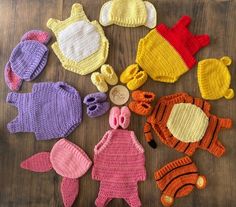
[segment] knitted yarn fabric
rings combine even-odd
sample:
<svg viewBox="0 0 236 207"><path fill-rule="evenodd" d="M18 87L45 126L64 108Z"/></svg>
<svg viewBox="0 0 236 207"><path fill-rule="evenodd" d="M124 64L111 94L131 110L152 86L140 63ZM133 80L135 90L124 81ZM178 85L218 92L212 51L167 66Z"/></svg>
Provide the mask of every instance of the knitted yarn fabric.
<svg viewBox="0 0 236 207"><path fill-rule="evenodd" d="M55 138L66 137L81 123L82 119L82 105L80 96L76 89L63 82L51 83L53 82L47 82L43 83L38 83L33 85L32 93L18 93L12 92L8 94L7 98L7 102L13 105L18 108L18 116L12 121L8 123L7 127L10 133L25 132L31 132L35 133L36 139L39 140L47 140Z"/></svg>
<svg viewBox="0 0 236 207"><path fill-rule="evenodd" d="M201 94L204 99L213 100L219 99L223 97L227 99L232 99L234 96L234 90L230 88L231 76L230 74L227 66L231 65L232 61L229 57L225 56L220 59L215 59L213 58L200 61L198 65L198 81Z"/></svg>
<svg viewBox="0 0 236 207"><path fill-rule="evenodd" d="M61 176L63 177L60 188L64 204L65 207L71 207L75 200L79 192L79 182L78 178L84 175L88 170L92 164L91 161L87 155L81 148L65 139L61 139L55 144L50 152L44 152L38 153L30 157L21 163L21 168L35 172L47 172L53 169Z"/></svg>
<svg viewBox="0 0 236 207"><path fill-rule="evenodd" d="M129 131L120 129L114 129L107 132L99 143L95 146L94 151L94 165L92 171L92 178L96 180L100 181L100 187L97 199L96 198L95 204L99 207L106 206L112 198L121 198L125 199L128 204L133 207L135 206L137 207L142 205L138 196L138 190L137 181L144 181L146 177L144 150L138 141L133 131Z"/></svg>
<svg viewBox="0 0 236 207"><path fill-rule="evenodd" d="M193 155L197 148L200 148L206 150L215 156L219 157L222 156L225 151L225 148L218 139L218 135L222 127L223 128L231 128L232 124L232 120L227 118L220 118L210 113L210 104L207 102L199 98L194 98L189 95L185 93L179 93L171 95L160 98L155 107L151 115L147 119L147 121L144 127L144 131L146 139L152 147L156 146L151 133L151 128L156 133L162 142L170 147L175 149L180 152L182 152L190 156Z"/></svg>
<svg viewBox="0 0 236 207"><path fill-rule="evenodd" d="M15 91L19 90L23 81L31 81L35 79L42 71L45 68L47 61L49 51L46 45L50 39L50 35L46 32L38 30L32 30L24 34L20 42L13 50L10 57L8 62L5 67L5 79L6 83L11 90Z"/></svg>
<svg viewBox="0 0 236 207"><path fill-rule="evenodd" d="M114 24L116 24L120 26L129 27L136 27L144 25L149 28L153 28L156 26L157 16L156 10L154 6L150 2L141 0L128 0L130 1L122 0L113 0L106 2L102 7L100 13L100 20L99 18L100 23L104 26L108 26Z"/></svg>
<svg viewBox="0 0 236 207"><path fill-rule="evenodd" d="M186 157L181 158L171 162L155 172L155 178L157 185L157 186L161 191L162 192L161 201L164 206L170 206L174 203L174 199L177 198L183 197L188 195L191 193L195 186L199 189L201 189L205 188L206 184L206 179L205 177L200 175L196 166L190 158L186 156Z"/></svg>
<svg viewBox="0 0 236 207"><path fill-rule="evenodd" d="M194 35L189 31L188 27L191 22L191 18L188 16L183 16L172 28L168 28L165 24L160 24L154 29L149 32L144 38L139 41L138 50L136 59L136 63L145 71L146 71L151 78L156 81L171 83L176 82L179 78L182 75L192 68L197 62L194 56L200 49L208 45L210 41L209 35Z"/></svg>
<svg viewBox="0 0 236 207"><path fill-rule="evenodd" d="M87 18L84 12L81 4L76 3L72 6L71 15L68 19L62 21L55 19L50 18L47 23L47 27L51 29L55 34L57 41L52 46L52 48L64 67L66 69L81 75L85 75L90 73L94 71L104 64L107 58L108 54L109 43L106 37L102 28L97 21L90 22Z"/></svg>

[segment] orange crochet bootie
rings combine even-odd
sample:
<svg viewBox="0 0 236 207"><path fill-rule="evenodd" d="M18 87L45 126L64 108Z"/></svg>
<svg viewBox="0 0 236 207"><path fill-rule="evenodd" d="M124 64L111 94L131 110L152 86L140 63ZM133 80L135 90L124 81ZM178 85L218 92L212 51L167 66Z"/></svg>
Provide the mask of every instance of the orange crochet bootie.
<svg viewBox="0 0 236 207"><path fill-rule="evenodd" d="M231 128L232 124L232 119L218 118L217 116L210 114L210 104L202 99L198 98L194 98L185 93L179 93L163 97L159 100L151 115L147 119L147 121L144 127L144 131L146 139L152 147L155 146L154 143L151 132L151 127L153 129L163 143L176 150L184 153L190 156L195 152L197 148L205 149L217 157L222 156L225 151L225 147L222 145L218 139L218 135L221 128Z"/></svg>
<svg viewBox="0 0 236 207"><path fill-rule="evenodd" d="M131 95L133 100L136 101L150 103L153 101L154 101L155 97L155 94L152 92L145 91L139 90L137 90L131 93L133 94Z"/></svg>
<svg viewBox="0 0 236 207"><path fill-rule="evenodd" d="M131 101L129 104L129 109L133 112L137 114L142 116L146 116L150 115L151 112L153 108L150 103L140 102L135 101Z"/></svg>
<svg viewBox="0 0 236 207"><path fill-rule="evenodd" d="M181 158L174 161L166 165L162 168L160 170L156 171L154 176L157 184L157 186L162 192L161 201L164 206L168 207L173 205L174 203L174 199L177 198L183 197L188 195L191 193L195 186L199 189L204 189L205 187L207 182L205 176L200 175L196 166L190 158L186 156L186 157Z"/></svg>
<svg viewBox="0 0 236 207"><path fill-rule="evenodd" d="M144 116L148 116L152 112L153 108L151 104L151 103L155 98L155 94L151 92L139 90L135 90L137 91L132 92L132 97L133 101L130 102L129 107L131 111L139 115Z"/></svg>

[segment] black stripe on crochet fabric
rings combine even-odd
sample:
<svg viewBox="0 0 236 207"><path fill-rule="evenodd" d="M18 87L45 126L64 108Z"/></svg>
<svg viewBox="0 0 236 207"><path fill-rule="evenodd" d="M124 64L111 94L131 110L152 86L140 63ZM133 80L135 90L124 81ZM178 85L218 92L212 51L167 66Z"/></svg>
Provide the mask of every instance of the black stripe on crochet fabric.
<svg viewBox="0 0 236 207"><path fill-rule="evenodd" d="M177 141L177 142L174 146L175 149L177 146L180 142L181 141Z"/></svg>
<svg viewBox="0 0 236 207"><path fill-rule="evenodd" d="M166 110L166 105L165 106L160 120L161 122L163 118Z"/></svg>
<svg viewBox="0 0 236 207"><path fill-rule="evenodd" d="M192 183L188 183L186 184L185 184L178 188L174 194L174 198L175 198L180 190L187 186L194 186L196 185Z"/></svg>
<svg viewBox="0 0 236 207"><path fill-rule="evenodd" d="M155 118L155 120L159 111L160 107L161 104L159 102L159 104L156 111Z"/></svg>
<svg viewBox="0 0 236 207"><path fill-rule="evenodd" d="M160 181L162 179L168 174L174 170L178 169L179 168L187 166L192 164L194 162L191 162L180 166L178 166L169 171L160 178L155 181Z"/></svg>
<svg viewBox="0 0 236 207"><path fill-rule="evenodd" d="M188 149L190 145L190 144L189 142L187 146L183 152L185 153Z"/></svg>
<svg viewBox="0 0 236 207"><path fill-rule="evenodd" d="M210 147L215 136L216 131L218 126L218 118L216 124L214 131L210 142L207 148L209 148Z"/></svg>
<svg viewBox="0 0 236 207"><path fill-rule="evenodd" d="M180 177L182 177L188 175L194 174L198 174L198 172L196 171L194 172L190 172L182 174L179 175L175 177L171 180L169 181L167 185L166 185L162 191L164 194L164 192L173 181Z"/></svg>
<svg viewBox="0 0 236 207"><path fill-rule="evenodd" d="M202 142L204 137L200 140L199 146L200 145L201 145ZM209 119L209 125L211 122L211 116Z"/></svg>

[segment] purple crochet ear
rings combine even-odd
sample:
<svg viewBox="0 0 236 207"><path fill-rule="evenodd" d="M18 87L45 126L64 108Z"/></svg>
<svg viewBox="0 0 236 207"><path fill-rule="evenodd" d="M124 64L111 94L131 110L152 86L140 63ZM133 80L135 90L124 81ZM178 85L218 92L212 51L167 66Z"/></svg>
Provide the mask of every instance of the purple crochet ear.
<svg viewBox="0 0 236 207"><path fill-rule="evenodd" d="M30 157L22 162L21 161L20 167L27 170L35 172L47 172L51 170L52 169L52 165L50 161L50 153L48 152L40 152Z"/></svg>
<svg viewBox="0 0 236 207"><path fill-rule="evenodd" d="M79 192L79 180L77 179L72 179L64 177L62 179L60 188L63 201L65 207L71 207L73 204Z"/></svg>
<svg viewBox="0 0 236 207"><path fill-rule="evenodd" d="M41 42L43 44L47 44L49 41L51 37L49 33L39 30L32 30L24 34L22 38L21 37L21 41L29 40L33 40Z"/></svg>
<svg viewBox="0 0 236 207"><path fill-rule="evenodd" d="M5 81L9 88L13 91L18 91L20 88L22 84L22 80L21 79L18 75L14 73L11 67L10 62L8 62L5 67L4 73L5 79Z"/></svg>

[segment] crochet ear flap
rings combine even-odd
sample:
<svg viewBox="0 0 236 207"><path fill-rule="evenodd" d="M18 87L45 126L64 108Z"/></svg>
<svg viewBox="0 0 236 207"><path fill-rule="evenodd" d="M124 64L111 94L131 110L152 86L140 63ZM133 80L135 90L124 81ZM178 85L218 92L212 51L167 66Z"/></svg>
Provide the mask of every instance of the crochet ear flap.
<svg viewBox="0 0 236 207"><path fill-rule="evenodd" d="M43 44L47 44L49 41L51 37L49 33L39 30L32 30L24 34L22 38L21 37L21 41L30 40L34 40L39 42Z"/></svg>
<svg viewBox="0 0 236 207"><path fill-rule="evenodd" d="M73 204L75 200L78 195L79 191L79 180L77 179L72 179L64 177L63 177L61 182L60 189L63 201L65 207L71 207Z"/></svg>
<svg viewBox="0 0 236 207"><path fill-rule="evenodd" d="M112 5L112 1L109 1L107 2L103 5L101 9L100 14L99 22L104 26L108 26L112 24L110 16L111 7Z"/></svg>
<svg viewBox="0 0 236 207"><path fill-rule="evenodd" d="M145 24L145 26L151 29L155 27L157 23L157 13L155 8L153 4L147 1L144 2L147 12L147 20Z"/></svg>
<svg viewBox="0 0 236 207"><path fill-rule="evenodd" d="M18 75L14 73L11 67L11 66L10 62L8 62L5 67L4 73L5 79L5 81L9 88L13 91L17 91L19 90L21 86L23 81L22 80Z"/></svg>
<svg viewBox="0 0 236 207"><path fill-rule="evenodd" d="M223 96L227 99L232 99L234 96L234 90L230 88L230 89L227 90L225 95Z"/></svg>
<svg viewBox="0 0 236 207"><path fill-rule="evenodd" d="M35 172L47 172L51 170L52 169L52 165L50 161L50 153L48 152L40 152L42 153L38 153L30 157L22 162L21 161L20 167L27 170Z"/></svg>

